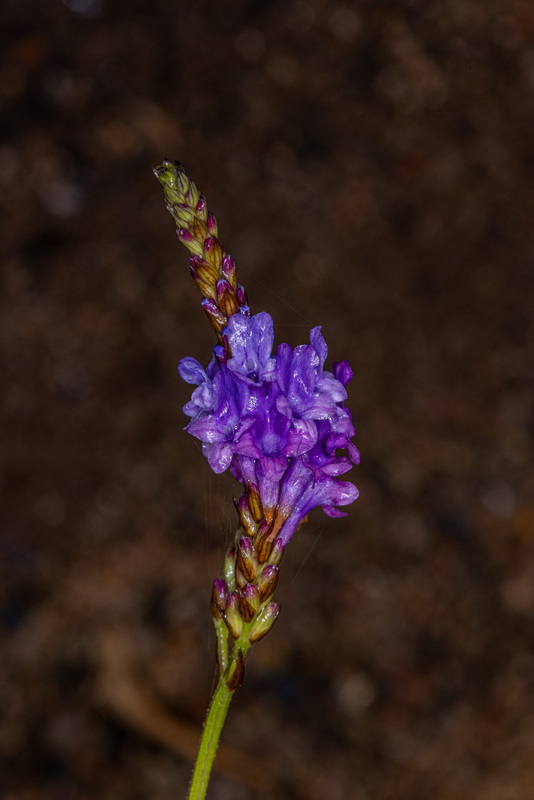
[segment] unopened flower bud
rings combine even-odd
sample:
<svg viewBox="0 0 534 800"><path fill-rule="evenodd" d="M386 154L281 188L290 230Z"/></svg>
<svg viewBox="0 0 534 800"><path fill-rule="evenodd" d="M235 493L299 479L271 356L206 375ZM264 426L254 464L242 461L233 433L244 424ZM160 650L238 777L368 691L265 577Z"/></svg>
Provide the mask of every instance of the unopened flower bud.
<svg viewBox="0 0 534 800"><path fill-rule="evenodd" d="M235 292L237 288L236 271L236 264L234 258L229 254L225 254L222 261L221 270L222 275L231 285Z"/></svg>
<svg viewBox="0 0 534 800"><path fill-rule="evenodd" d="M270 631L274 624L280 612L280 606L274 602L269 602L258 615L251 627L249 635L249 640L251 644L253 644L258 641Z"/></svg>
<svg viewBox="0 0 534 800"><path fill-rule="evenodd" d="M236 297L230 283L225 279L221 279L216 283L217 303L221 311L228 317L230 317L238 311L238 305Z"/></svg>
<svg viewBox="0 0 534 800"><path fill-rule="evenodd" d="M256 532L256 526L255 521L251 513L246 495L241 495L238 501L235 501L235 506L239 516L240 523L247 536L252 537Z"/></svg>
<svg viewBox="0 0 534 800"><path fill-rule="evenodd" d="M261 602L272 595L276 587L278 580L279 568L272 564L268 564L263 567L257 581L257 585L259 592Z"/></svg>
<svg viewBox="0 0 534 800"><path fill-rule="evenodd" d="M274 542L269 558L269 563L273 565L278 565L282 558L285 548L284 542L281 538L277 538Z"/></svg>
<svg viewBox="0 0 534 800"><path fill-rule="evenodd" d="M226 607L228 592L228 588L225 582L221 579L215 579L213 586L211 604L211 608L212 616L215 621L220 621L223 617L223 613Z"/></svg>
<svg viewBox="0 0 534 800"><path fill-rule="evenodd" d="M227 685L230 690L235 690L242 684L245 676L245 667L244 658L241 650L239 650L236 659L231 664L229 668L227 680Z"/></svg>
<svg viewBox="0 0 534 800"><path fill-rule="evenodd" d="M236 290L236 294L239 304L239 305L243 306L248 305L248 301L246 293L244 288L242 285L238 285Z"/></svg>
<svg viewBox="0 0 534 800"><path fill-rule="evenodd" d="M195 215L193 210L188 203L181 203L173 206L173 211L176 218L180 223L180 227L187 228L193 220Z"/></svg>
<svg viewBox="0 0 534 800"><path fill-rule="evenodd" d="M246 488L248 505L254 519L258 524L262 520L263 514L262 506L258 488L254 483L249 483Z"/></svg>
<svg viewBox="0 0 534 800"><path fill-rule="evenodd" d="M256 547L257 557L259 564L263 564L267 562L271 553L272 548L273 544L272 538L269 538L269 536L265 536L259 540Z"/></svg>
<svg viewBox="0 0 534 800"><path fill-rule="evenodd" d="M272 547L272 538L269 538L271 531L271 525L265 518L259 525L254 541L258 561L261 565L266 562L270 554Z"/></svg>
<svg viewBox="0 0 534 800"><path fill-rule="evenodd" d="M177 161L173 163L168 159L164 159L163 164L153 169L154 173L162 185L164 190L165 200L170 212L174 215L172 207L182 202L191 195L191 187L194 186L186 174L183 165Z"/></svg>
<svg viewBox="0 0 534 800"><path fill-rule="evenodd" d="M237 566L241 571L248 581L253 581L255 577L257 566L254 549L251 539L247 537L243 537L238 541L237 560Z"/></svg>
<svg viewBox="0 0 534 800"><path fill-rule="evenodd" d="M178 228L176 231L176 235L180 238L183 243L187 245L193 242L193 238L187 229L183 228Z"/></svg>
<svg viewBox="0 0 534 800"><path fill-rule="evenodd" d="M237 595L233 592L228 594L225 612L224 613L224 619L230 633L234 639L238 639L242 633L243 627L243 620L240 614Z"/></svg>
<svg viewBox="0 0 534 800"><path fill-rule="evenodd" d="M202 257L193 254L190 258L190 266L194 271L195 276L203 280L212 284L215 290L217 279L218 281L218 271Z"/></svg>
<svg viewBox="0 0 534 800"><path fill-rule="evenodd" d="M214 266L219 266L222 259L222 248L219 241L216 237L210 236L204 240L203 254L205 259Z"/></svg>
<svg viewBox="0 0 534 800"><path fill-rule="evenodd" d="M207 220L206 220L209 233L213 236L217 238L217 225L216 220L213 214L210 211L207 216Z"/></svg>
<svg viewBox="0 0 534 800"><path fill-rule="evenodd" d="M249 583L242 588L238 592L239 609L244 621L249 623L254 618L260 606L260 596L257 587Z"/></svg>
<svg viewBox="0 0 534 800"><path fill-rule="evenodd" d="M219 332L227 325L228 321L226 317L219 310L215 302L212 298L205 298L201 301L201 305L214 328Z"/></svg>
<svg viewBox="0 0 534 800"><path fill-rule="evenodd" d="M192 256L190 260L190 272L191 276L199 288L203 296L216 300L216 279L209 272L213 272L213 268L197 256Z"/></svg>
<svg viewBox="0 0 534 800"><path fill-rule="evenodd" d="M185 245L190 252L198 256L202 256L203 250L202 242L197 240L193 237L189 231L184 228L177 228L176 233L181 242Z"/></svg>
<svg viewBox="0 0 534 800"><path fill-rule="evenodd" d="M196 205L195 210L198 217L204 221L206 221L207 215L207 206L206 199L203 194L199 194L199 199Z"/></svg>
<svg viewBox="0 0 534 800"><path fill-rule="evenodd" d="M247 578L238 566L235 571L235 582L237 587L242 588L247 584L248 580Z"/></svg>
<svg viewBox="0 0 534 800"><path fill-rule="evenodd" d="M226 584L230 589L234 589L235 583L234 578L235 574L236 552L234 546L228 550L225 559L223 569L223 576Z"/></svg>

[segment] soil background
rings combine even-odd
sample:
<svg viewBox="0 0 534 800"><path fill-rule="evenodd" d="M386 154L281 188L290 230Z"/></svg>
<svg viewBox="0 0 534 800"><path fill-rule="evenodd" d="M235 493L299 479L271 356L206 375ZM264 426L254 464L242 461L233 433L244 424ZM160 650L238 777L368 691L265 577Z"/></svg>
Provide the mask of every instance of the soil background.
<svg viewBox="0 0 534 800"><path fill-rule="evenodd" d="M534 405L534 6L526 0L417 0L172 2L168 0L4 0L0 8L0 102L2 515L0 549L0 795L8 800L168 800L185 796L192 756L214 679L214 641L209 613L210 587L235 524L232 477L211 475L197 444L182 431L188 389L177 376L176 363L187 354L207 364L213 340L152 168L166 157L182 160L217 216L222 243L235 256L254 311L267 310L274 316L278 341L307 342L309 328L321 323L333 360L349 359L354 370L350 401L363 463L351 473L362 494L343 521L315 512L295 536L285 557L277 598L284 607L273 633L256 647L231 711L210 799L310 800L529 800L534 782L534 484L533 469Z"/></svg>

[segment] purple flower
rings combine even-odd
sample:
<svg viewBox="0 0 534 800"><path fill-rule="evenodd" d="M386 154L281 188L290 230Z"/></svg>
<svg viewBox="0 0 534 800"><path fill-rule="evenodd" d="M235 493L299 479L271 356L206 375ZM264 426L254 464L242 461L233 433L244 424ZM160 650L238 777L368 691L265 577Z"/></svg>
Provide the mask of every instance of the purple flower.
<svg viewBox="0 0 534 800"><path fill-rule="evenodd" d="M310 344L293 347L282 343L273 358L273 321L266 312L249 317L239 313L232 315L222 334L232 356L227 359L214 357L206 370L193 358L184 358L179 365L180 376L197 387L183 410L192 419L186 429L203 443L203 450L213 470L219 474L231 466L234 476L248 486L257 488L266 518L277 535L286 543L304 516L320 504L330 516L345 515L337 508L351 503L359 495L355 485L337 478L359 461L358 451L350 440L354 433L350 412L344 405L347 394L345 386L353 375L347 361L336 363L332 372L324 369L328 348L318 326L311 331Z"/></svg>
<svg viewBox="0 0 534 800"><path fill-rule="evenodd" d="M232 358L228 362L228 369L247 383L260 387L264 381L274 380L275 359L271 357L274 338L273 323L272 318L264 311L251 317L240 314L234 314L229 320L225 333L231 343Z"/></svg>
<svg viewBox="0 0 534 800"><path fill-rule="evenodd" d="M281 344L278 349L276 360L276 376L283 393L278 403L279 410L288 416L296 415L302 418L316 419L327 419L336 414L335 404L346 399L347 395L344 385L331 374L323 369L327 354L326 342L320 331L320 327L315 327L310 334L310 345L302 345L293 349L287 344Z"/></svg>

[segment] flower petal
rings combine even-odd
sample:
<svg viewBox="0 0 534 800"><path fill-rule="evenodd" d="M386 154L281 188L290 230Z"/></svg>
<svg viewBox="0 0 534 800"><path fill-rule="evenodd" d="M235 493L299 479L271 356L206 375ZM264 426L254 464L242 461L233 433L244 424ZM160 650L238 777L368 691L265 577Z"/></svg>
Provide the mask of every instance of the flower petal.
<svg viewBox="0 0 534 800"><path fill-rule="evenodd" d="M178 369L180 375L186 383L199 385L208 379L204 369L197 360L191 357L185 357L179 362Z"/></svg>

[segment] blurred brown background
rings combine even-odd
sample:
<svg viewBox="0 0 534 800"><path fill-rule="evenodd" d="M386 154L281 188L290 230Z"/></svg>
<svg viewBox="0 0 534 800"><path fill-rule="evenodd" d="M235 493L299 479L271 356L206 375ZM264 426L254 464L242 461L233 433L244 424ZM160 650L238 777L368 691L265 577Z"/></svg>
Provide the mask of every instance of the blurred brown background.
<svg viewBox="0 0 534 800"><path fill-rule="evenodd" d="M190 354L207 363L213 340L151 168L166 156L182 160L216 212L223 242L236 258L254 310L273 314L279 341L306 342L311 325L322 324L333 361L349 357L355 373L350 399L363 465L352 473L362 493L346 520L331 520L318 510L296 536L286 557L278 597L285 607L274 632L255 649L225 730L221 766L209 792L212 800L428 800L529 800L534 782L534 493L533 488L534 202L534 7L528 1L420 0L174 2L170 0L4 0L0 8L1 190L2 507L0 617L0 795L11 800L146 800L184 797L191 767L188 753L198 734L214 678L214 644L207 602L225 543L235 524L230 476L212 476L197 447L181 430L188 391L176 374L177 360Z"/></svg>

